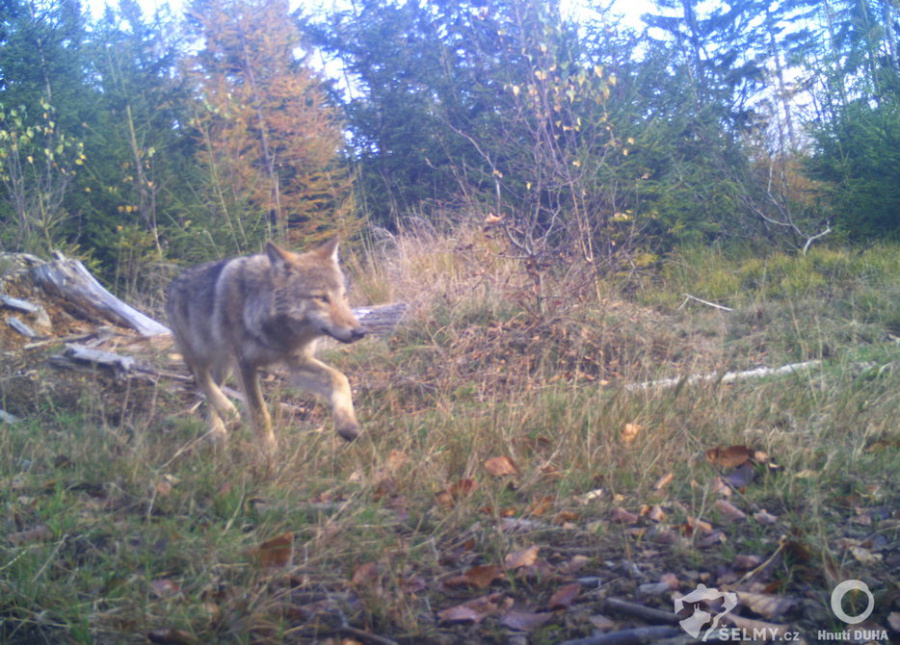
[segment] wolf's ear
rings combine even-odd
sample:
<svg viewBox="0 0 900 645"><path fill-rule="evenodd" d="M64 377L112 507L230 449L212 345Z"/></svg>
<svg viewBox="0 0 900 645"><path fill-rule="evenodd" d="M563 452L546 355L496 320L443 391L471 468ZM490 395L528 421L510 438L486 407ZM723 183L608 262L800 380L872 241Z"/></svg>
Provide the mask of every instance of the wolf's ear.
<svg viewBox="0 0 900 645"><path fill-rule="evenodd" d="M338 260L339 237L334 237L320 246L314 251L322 257L337 262Z"/></svg>
<svg viewBox="0 0 900 645"><path fill-rule="evenodd" d="M285 268L288 264L288 253L273 243L271 242L267 242L265 248L265 252L273 269L278 270Z"/></svg>

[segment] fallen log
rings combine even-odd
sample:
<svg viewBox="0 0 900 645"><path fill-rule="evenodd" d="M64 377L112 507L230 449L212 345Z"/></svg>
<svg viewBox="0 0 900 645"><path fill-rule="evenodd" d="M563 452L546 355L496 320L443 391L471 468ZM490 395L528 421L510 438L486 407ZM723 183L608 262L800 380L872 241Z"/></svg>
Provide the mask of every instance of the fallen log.
<svg viewBox="0 0 900 645"><path fill-rule="evenodd" d="M30 273L34 282L50 295L58 299L72 309L80 316L92 321L105 320L134 330L144 336L152 336L170 333L168 328L118 299L102 286L80 261L58 257L56 260L31 267Z"/></svg>
<svg viewBox="0 0 900 645"><path fill-rule="evenodd" d="M759 368L738 372L714 373L677 378L671 378L625 385L625 390L636 391L675 387L683 382L689 385L693 385L702 382L715 382L726 384L748 379L762 378L768 376L776 376L806 371L821 366L821 360L812 360L804 362L786 365L776 368Z"/></svg>

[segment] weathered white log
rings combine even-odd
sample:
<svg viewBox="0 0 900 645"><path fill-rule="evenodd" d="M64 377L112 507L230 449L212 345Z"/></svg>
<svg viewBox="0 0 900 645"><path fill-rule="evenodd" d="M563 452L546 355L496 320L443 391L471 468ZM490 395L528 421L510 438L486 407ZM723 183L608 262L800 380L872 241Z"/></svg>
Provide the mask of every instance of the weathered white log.
<svg viewBox="0 0 900 645"><path fill-rule="evenodd" d="M12 424L19 423L22 419L14 415L1 409L0 410L0 421L8 424Z"/></svg>
<svg viewBox="0 0 900 645"><path fill-rule="evenodd" d="M42 308L27 301L20 299L11 297L4 294L0 294L0 303L5 307L22 313L31 314L37 313Z"/></svg>
<svg viewBox="0 0 900 645"><path fill-rule="evenodd" d="M392 304L354 308L353 313L370 335L381 337L390 335L403 317L408 308L407 303L394 303Z"/></svg>
<svg viewBox="0 0 900 645"><path fill-rule="evenodd" d="M80 261L67 259L58 259L54 261L34 266L30 270L33 280L49 294L59 299L68 305L79 315L92 321L102 319L133 329L146 337L169 333L168 328L118 299L102 286Z"/></svg>
<svg viewBox="0 0 900 645"><path fill-rule="evenodd" d="M52 323L44 307L39 304L34 304L28 301L2 294L0 297L0 303L3 307L29 315L33 325L43 332L48 333L52 330Z"/></svg>
<svg viewBox="0 0 900 645"><path fill-rule="evenodd" d="M717 381L721 383L729 383L741 380L774 376L804 371L817 367L822 363L818 359L806 362L791 364L775 368L758 368L741 372L715 373L686 377L664 379L639 383L625 384L625 390L636 391L654 389L662 389L676 386L683 382L690 385L702 382L708 382Z"/></svg>
<svg viewBox="0 0 900 645"><path fill-rule="evenodd" d="M37 338L38 334L30 327L18 318L19 317L11 316L7 320L8 326L21 335L31 339Z"/></svg>
<svg viewBox="0 0 900 645"><path fill-rule="evenodd" d="M83 345L73 343L66 346L64 356L69 359L81 363L90 364L109 368L114 371L127 374L135 371L137 366L136 360L132 357L118 354L111 352L89 348Z"/></svg>

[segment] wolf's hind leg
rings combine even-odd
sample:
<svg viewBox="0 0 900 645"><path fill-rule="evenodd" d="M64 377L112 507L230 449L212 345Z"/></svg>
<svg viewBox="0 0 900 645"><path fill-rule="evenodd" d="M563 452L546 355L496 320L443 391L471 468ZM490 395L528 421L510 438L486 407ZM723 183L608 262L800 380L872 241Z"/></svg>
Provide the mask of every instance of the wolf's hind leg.
<svg viewBox="0 0 900 645"><path fill-rule="evenodd" d="M290 363L292 384L317 394L327 399L331 403L336 431L345 440L352 441L358 437L360 430L355 414L349 381L343 373L311 357L304 356L298 358Z"/></svg>

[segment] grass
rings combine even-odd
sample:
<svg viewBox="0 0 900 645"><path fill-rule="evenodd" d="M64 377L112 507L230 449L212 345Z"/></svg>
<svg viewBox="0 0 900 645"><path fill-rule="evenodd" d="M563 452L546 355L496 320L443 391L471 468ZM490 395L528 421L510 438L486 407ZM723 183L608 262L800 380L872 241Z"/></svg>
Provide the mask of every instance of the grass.
<svg viewBox="0 0 900 645"><path fill-rule="evenodd" d="M356 261L358 291L373 299L410 302L409 322L389 341L369 340L325 357L351 377L366 437L348 446L335 437L326 410L288 390L273 394L307 408L298 420L275 410L282 453L268 470L255 460L250 431L240 430L220 453L194 443L204 428L188 397L162 385L115 385L97 375L47 388L20 424L0 428L0 497L3 507L0 553L0 640L9 643L284 643L359 637L354 628L402 642L507 642L500 609L477 624L438 621L440 611L495 592L524 612L544 608L552 594L574 577L586 585L575 604L529 635L536 644L589 635L592 615L607 613L602 600L612 595L671 611L670 595L645 595L638 587L675 573L685 594L701 582L723 585L747 573L733 568L734 555L754 555L770 564L750 578L755 589L802 599L801 608L768 620L792 625L810 638L819 629L840 629L827 606L834 583L853 577L867 581L879 599L873 619L880 626L897 607L898 501L900 378L897 333L900 252L890 245L866 250L814 249L805 257L738 258L718 251L691 249L669 260L627 299L612 281L582 291L572 274L544 281L551 307L540 316L524 272L476 228L447 235L399 236L377 254ZM767 453L771 463L728 499L749 518L732 524L722 514L712 483L729 471L705 458L710 448L743 444ZM630 391L627 382L824 358L822 369L763 380ZM487 587L446 584L475 565L503 565L506 556L539 545L541 558L534 566L505 571ZM493 477L484 464L495 456L511 458L517 474ZM732 314L683 301L685 293L733 307ZM697 517L711 523L722 539L710 539L690 528ZM268 541L281 535L292 545L286 561ZM617 522L617 508L636 514L636 523ZM763 508L777 519L771 525L752 518ZM641 512L656 505L665 516L656 522ZM18 413L8 387L0 406ZM622 434L629 423L638 430L631 440Z"/></svg>

